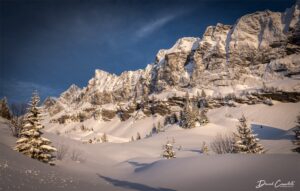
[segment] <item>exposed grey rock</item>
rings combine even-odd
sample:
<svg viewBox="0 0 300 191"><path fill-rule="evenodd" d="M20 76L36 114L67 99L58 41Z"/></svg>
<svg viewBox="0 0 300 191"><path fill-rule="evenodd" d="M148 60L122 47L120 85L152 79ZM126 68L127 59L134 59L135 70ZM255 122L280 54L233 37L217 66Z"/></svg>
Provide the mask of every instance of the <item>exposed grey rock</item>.
<svg viewBox="0 0 300 191"><path fill-rule="evenodd" d="M73 85L56 100L47 100L44 105L51 115L71 109L77 109L83 112L85 117L71 116L72 120L94 117L95 119L110 120L118 114L122 120L126 120L133 116L134 111L142 111L144 115L149 116L153 114L168 115L174 112L171 107L180 108L184 103L184 98L173 96L165 101L153 101L149 99L150 94L173 90L187 91L193 89L210 89L215 92L214 99L207 100L210 108L226 105L234 106L233 102L252 104L261 103L267 98L282 101L292 101L299 100L300 84L293 86L287 91L279 88L270 95L266 92L255 94L250 93L229 99L217 96L220 92L215 91L221 88L230 88L234 90L236 87L243 86L257 90L263 87L264 82L292 79L299 80L300 70L300 0L295 5L283 13L266 10L248 14L238 19L233 26L219 23L215 26L208 26L201 38L187 37L179 39L172 48L158 51L154 63L149 65L143 70L127 71L118 76L101 70L96 70L95 75L88 83L86 88L81 89ZM103 105L111 103L116 104L134 102L137 100L141 101L125 108L105 109L100 109ZM87 108L98 107L88 111L81 109L88 104Z"/></svg>

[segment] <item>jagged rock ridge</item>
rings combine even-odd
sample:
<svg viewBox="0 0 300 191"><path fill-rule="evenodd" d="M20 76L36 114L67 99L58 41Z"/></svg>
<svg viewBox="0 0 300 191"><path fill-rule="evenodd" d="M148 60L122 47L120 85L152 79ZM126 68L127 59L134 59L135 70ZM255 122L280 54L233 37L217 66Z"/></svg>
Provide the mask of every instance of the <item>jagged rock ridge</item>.
<svg viewBox="0 0 300 191"><path fill-rule="evenodd" d="M192 92L203 89L212 97L224 96L229 93L235 93L249 91L262 88L267 84L282 92L300 92L299 76L300 72L300 25L299 21L300 9L300 0L295 5L283 13L266 10L246 15L237 20L234 25L226 25L219 23L215 26L208 26L201 39L197 37L185 37L178 40L173 47L167 50L159 50L153 64L149 64L144 70L127 71L118 76L101 70L96 70L95 75L88 83L87 87L81 89L73 85L57 99L48 99L45 103L45 107L52 116L62 111L68 113L70 108L82 110L99 106L101 110L99 115L105 115L110 112L110 108L103 114L103 107L108 104L118 105L120 110L120 105L139 100L148 100L152 96L160 93L174 91L183 92L187 91ZM121 110L131 110L129 105ZM118 108L114 106L112 110L117 112ZM110 117L115 115L106 115Z"/></svg>

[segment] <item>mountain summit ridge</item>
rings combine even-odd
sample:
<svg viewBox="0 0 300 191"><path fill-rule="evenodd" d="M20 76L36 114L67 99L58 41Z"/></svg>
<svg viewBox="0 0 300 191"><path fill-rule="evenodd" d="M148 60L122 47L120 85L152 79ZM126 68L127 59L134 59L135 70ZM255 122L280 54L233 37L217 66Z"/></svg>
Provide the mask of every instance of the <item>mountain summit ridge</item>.
<svg viewBox="0 0 300 191"><path fill-rule="evenodd" d="M208 26L203 34L202 38L196 37L185 37L178 39L174 45L169 49L160 49L156 55L154 63L147 65L146 69L141 69L134 71L125 71L119 75L111 74L102 70L97 69L94 76L83 89L76 89L76 93L69 92L74 98L63 99L64 104L79 107L88 103L92 105L99 105L143 99L152 95L170 91L188 92L193 92L205 89L210 96L216 96L262 88L264 85L269 83L279 90L299 92L300 88L298 76L300 73L300 24L299 20L300 12L300 1L297 1L295 5L284 12L273 12L269 10L259 11L249 14L243 16L236 21L234 25L226 25L218 22L215 26ZM58 100L61 102L66 92L64 92Z"/></svg>

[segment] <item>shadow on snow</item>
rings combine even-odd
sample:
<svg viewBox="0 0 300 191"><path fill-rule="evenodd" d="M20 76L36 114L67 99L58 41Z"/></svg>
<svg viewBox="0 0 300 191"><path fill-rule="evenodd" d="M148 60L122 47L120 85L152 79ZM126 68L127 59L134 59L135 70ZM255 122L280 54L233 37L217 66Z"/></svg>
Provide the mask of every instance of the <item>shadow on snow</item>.
<svg viewBox="0 0 300 191"><path fill-rule="evenodd" d="M97 173L100 179L101 178L114 185L115 186L124 188L131 189L139 191L174 191L176 190L165 188L156 188L148 186L143 184L132 182L122 180L114 179L109 177L103 176Z"/></svg>
<svg viewBox="0 0 300 191"><path fill-rule="evenodd" d="M261 139L262 140L272 140L289 139L293 139L293 135L291 135L290 136L289 131L284 130L269 126L258 124L251 124L252 129L254 134L257 134L257 138Z"/></svg>
<svg viewBox="0 0 300 191"><path fill-rule="evenodd" d="M128 161L128 163L134 166L135 167L136 167L134 170L134 172L139 172L147 169L154 165L157 161L150 163L141 163L133 161Z"/></svg>

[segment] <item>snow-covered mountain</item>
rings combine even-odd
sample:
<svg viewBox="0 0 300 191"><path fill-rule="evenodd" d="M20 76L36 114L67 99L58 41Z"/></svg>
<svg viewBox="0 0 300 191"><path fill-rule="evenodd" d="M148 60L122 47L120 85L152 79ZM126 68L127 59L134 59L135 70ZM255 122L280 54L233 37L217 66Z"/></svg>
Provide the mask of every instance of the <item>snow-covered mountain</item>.
<svg viewBox="0 0 300 191"><path fill-rule="evenodd" d="M232 26L219 23L208 27L202 37L185 37L180 39L169 49L159 50L152 64L147 65L145 69L123 72L120 76L97 69L85 88L81 88L73 84L58 97L48 97L39 108L39 100L35 92L27 114L18 118L11 116L6 98L0 101L0 190L17 190L28 191L37 190L54 191L59 190L90 191L107 190L111 191L130 190L145 190L164 191L187 190L193 191L204 190L241 190L246 191L261 188L267 190L275 190L279 188L291 190L300 190L299 140L300 118L300 0L294 6L283 13L267 11L262 11L243 16ZM55 156L54 167L37 161L47 162Z"/></svg>
<svg viewBox="0 0 300 191"><path fill-rule="evenodd" d="M238 19L234 25L227 25L219 23L214 26L208 26L202 37L185 37L180 39L169 49L158 50L154 63L150 64L144 69L133 71L125 71L120 76L96 69L94 76L83 89L73 85L58 98L49 98L44 102L44 107L49 114L49 121L56 123L68 121L78 122L93 118L108 121L116 116L125 115L125 119L136 116L138 112L146 116L153 111L149 112L149 104L156 104L156 110L159 115L166 115L178 110L182 103L185 92L195 95L203 89L213 102L232 94L238 98L232 101L253 103L268 97L283 101L300 101L300 23L299 19L300 13L300 0L294 6L282 13L268 10L248 14ZM178 106L173 111L170 106ZM254 94L249 96L249 92ZM214 103L217 105L222 103Z"/></svg>

